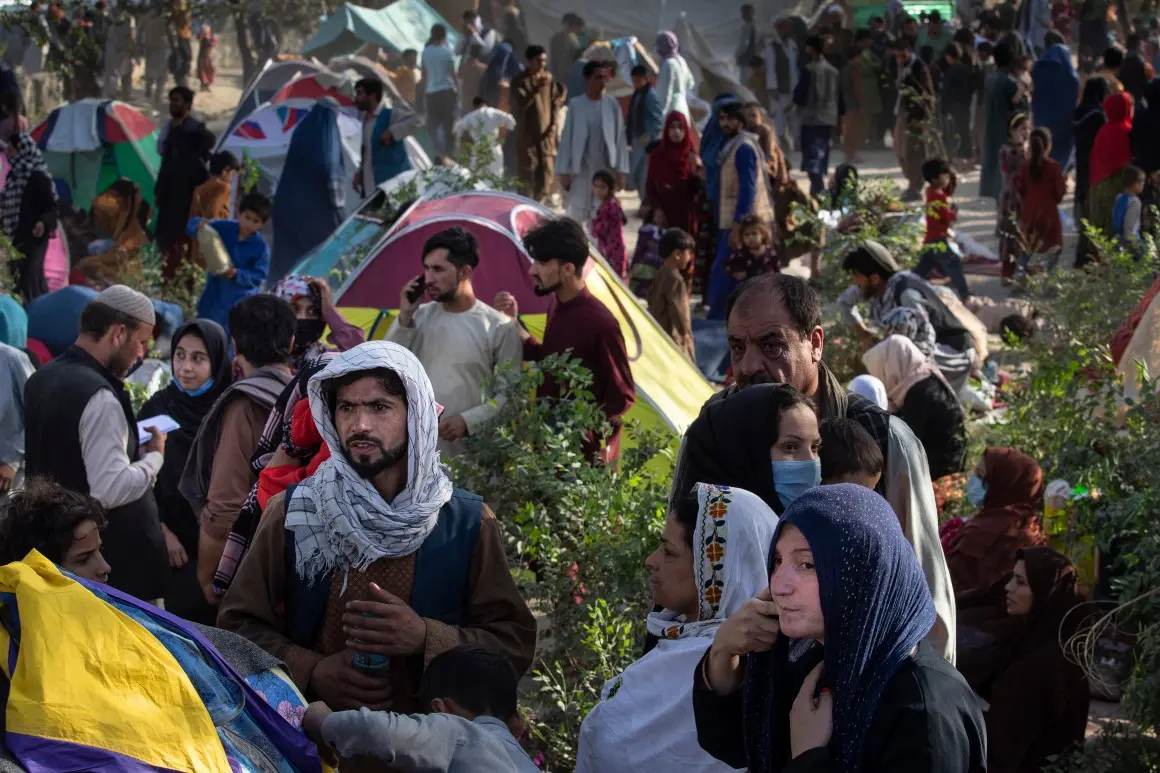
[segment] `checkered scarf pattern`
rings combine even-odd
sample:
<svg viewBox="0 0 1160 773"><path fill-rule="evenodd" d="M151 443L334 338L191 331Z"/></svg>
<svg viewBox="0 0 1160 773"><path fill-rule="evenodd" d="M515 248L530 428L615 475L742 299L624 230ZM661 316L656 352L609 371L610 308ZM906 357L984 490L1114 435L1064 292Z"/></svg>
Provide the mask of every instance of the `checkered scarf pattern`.
<svg viewBox="0 0 1160 773"><path fill-rule="evenodd" d="M336 356L324 370L309 380L308 393L312 415L323 439L334 453L311 477L296 488L287 508L286 525L294 534L297 572L308 583L333 571L364 570L377 559L407 556L416 551L434 528L440 508L450 500L453 486L445 473L437 450L438 414L432 386L418 359L404 347L386 341L371 341ZM407 403L407 485L390 503L384 500L371 481L359 476L342 453L343 445L333 422L326 383L348 373L384 368L397 373L405 386Z"/></svg>

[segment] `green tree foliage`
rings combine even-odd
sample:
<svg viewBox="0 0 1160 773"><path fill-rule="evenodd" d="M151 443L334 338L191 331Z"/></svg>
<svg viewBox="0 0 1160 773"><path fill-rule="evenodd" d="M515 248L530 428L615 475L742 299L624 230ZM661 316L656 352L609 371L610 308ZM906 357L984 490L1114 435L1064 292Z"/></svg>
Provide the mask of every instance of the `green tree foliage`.
<svg viewBox="0 0 1160 773"><path fill-rule="evenodd" d="M456 484L481 494L496 513L507 544L510 565L527 602L541 620L540 648L532 675L539 688L526 701L531 711L532 736L550 771L572 770L580 722L599 698L600 687L639 656L649 604L644 558L656 548L666 515L674 436L668 431L627 426L620 461L614 468L589 464L580 447L589 433L607 434L609 424L590 394L591 374L584 366L563 356L553 356L517 371L502 371L497 377L504 403L488 431L469 437L467 453L451 462ZM535 400L534 392L549 373L561 387L560 400Z"/></svg>
<svg viewBox="0 0 1160 773"><path fill-rule="evenodd" d="M1109 621L1133 635L1134 670L1124 689L1124 704L1140 732L1155 731L1160 725L1160 569L1160 490L1154 485L1160 464L1160 397L1156 393L1157 383L1142 372L1141 399L1125 401L1109 348L1111 338L1157 275L1155 257L1137 259L1098 234L1091 234L1103 260L1080 271L1061 272L1033 281L1030 293L1038 298L1043 327L1026 345L1027 374L1014 391L1003 422L983 431L989 445L1015 446L1039 461L1049 479L1059 477L1097 493L1077 503L1068 543L1090 535L1111 563L1112 588L1121 607ZM1058 764L1056 771L1142 771L1159 769L1156 745L1140 742L1137 736L1115 731L1078 756ZM1094 652L1080 652L1084 666L1091 666Z"/></svg>

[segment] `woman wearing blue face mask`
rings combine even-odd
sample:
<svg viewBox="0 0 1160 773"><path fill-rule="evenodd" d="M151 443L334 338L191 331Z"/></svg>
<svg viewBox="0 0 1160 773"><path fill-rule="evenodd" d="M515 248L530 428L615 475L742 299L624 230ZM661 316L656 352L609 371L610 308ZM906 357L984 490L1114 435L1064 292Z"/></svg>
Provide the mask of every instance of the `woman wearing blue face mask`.
<svg viewBox="0 0 1160 773"><path fill-rule="evenodd" d="M177 489L190 450L203 418L232 381L232 363L228 356L228 340L222 327L211 320L196 319L180 327L172 339L171 362L173 377L169 385L149 399L138 413L139 420L167 414L180 426L167 435L163 465L154 488L167 545L172 573L165 598L166 609L188 620L212 624L217 611L206 603L196 577L196 561L199 527L198 522L187 501Z"/></svg>
<svg viewBox="0 0 1160 773"><path fill-rule="evenodd" d="M1010 573L1015 565L1018 551L1043 543L1045 538L1039 523L1044 483L1042 470L1035 460L1013 448L990 448L984 452L969 480L966 489L967 498L978 510L946 544L945 554L954 589L957 594L989 586Z"/></svg>
<svg viewBox="0 0 1160 773"><path fill-rule="evenodd" d="M819 457L820 437L817 413L812 401L791 386L784 384L767 384L752 386L708 405L688 429L684 442L684 453L688 463L675 489L679 496L685 496L698 481L743 488L758 495L778 514L805 491L820 485L821 469Z"/></svg>

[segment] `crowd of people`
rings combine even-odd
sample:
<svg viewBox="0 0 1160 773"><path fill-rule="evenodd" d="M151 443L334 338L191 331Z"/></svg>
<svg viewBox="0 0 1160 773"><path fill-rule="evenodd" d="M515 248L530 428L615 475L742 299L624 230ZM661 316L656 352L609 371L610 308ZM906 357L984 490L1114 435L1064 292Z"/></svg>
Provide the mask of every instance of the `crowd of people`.
<svg viewBox="0 0 1160 773"><path fill-rule="evenodd" d="M213 134L192 114L195 92L181 83L169 92L170 119L161 130L155 235L167 280L206 271L196 317L165 330L164 307L124 284L104 280L85 297L72 343L43 357L20 302L0 294L0 400L0 487L9 493L0 530L0 561L21 562L34 550L78 578L106 585L185 620L230 631L279 661L311 708L293 720L345 770L536 770L522 746L516 687L535 659L538 625L511 572L499 523L505 507L457 487L444 463L489 429L505 405L495 374L566 352L591 372L589 391L610 429L584 439L587 464L616 465L623 419L637 395L622 326L584 280L594 246L675 342L674 356L694 357L693 314L719 321L727 333L730 382L707 401L680 440L664 529L640 573L654 604L641 657L608 682L578 732L576 770L591 773L671 766L719 771L1032 771L1084 739L1089 700L1086 677L1062 649L1087 610L1073 562L1049 546L1041 518L1045 471L1017 448L988 448L978 460L966 458L970 379L990 379L988 334L1033 335L1035 310L1026 302L973 297L953 235L958 176L981 164L982 194L996 199L1002 277L1015 283L1036 269L1057 270L1064 239L1059 210L1074 168L1077 213L1138 252L1160 161L1147 142L1160 105L1137 39L1102 52L1084 27L1078 72L1061 28L1031 30L1002 8L956 30L936 12L919 21L895 9L856 31L848 4L827 8L813 27L783 15L762 31L750 6L741 7L736 64L755 101L717 93L703 121L694 114L695 76L671 30L656 36L652 63L633 66L627 110L608 91L619 65L594 54L583 20L569 13L547 48L528 42L515 3L507 4L497 30L467 10L458 48L436 24L423 51L404 51L391 76L409 104L387 104L381 80L361 79L354 90L363 130L355 193L365 198L410 167L403 143L422 115L441 155L454 156L458 142L486 148L492 176L518 176L531 198L564 208L520 236L535 294L554 298L542 337L526 329L515 293L476 297L482 246L470 230L451 226L428 237L383 340L370 340L338 310L329 280L295 274L262 235L280 217L303 218L327 240L349 184L303 168L297 184L332 190L334 210L306 215L258 193L234 196L239 159L213 150ZM786 271L805 223L795 206L839 211L838 231L859 233L858 157L889 137L907 185L902 198L923 202L925 240L913 271L872 238L839 257L852 284L838 299L822 299L812 283ZM4 139L12 170L0 196L3 229L26 257L12 278L26 305L44 296L43 246L57 223L52 178L17 109ZM827 366L822 306L836 300L867 372L846 386ZM172 379L135 411L125 381L161 336ZM970 469L965 497L977 512L955 529L942 529L933 481ZM125 242L139 249L150 214L135 186L118 188ZM642 230L629 256L620 191L640 193ZM201 35L201 85L213 84L213 32ZM535 391L541 401L565 397L550 374ZM800 154L808 192L791 176L790 149ZM1075 263L1099 259L1098 246L1082 239ZM830 147L841 147L846 161L829 182ZM298 131L324 120L319 104Z"/></svg>

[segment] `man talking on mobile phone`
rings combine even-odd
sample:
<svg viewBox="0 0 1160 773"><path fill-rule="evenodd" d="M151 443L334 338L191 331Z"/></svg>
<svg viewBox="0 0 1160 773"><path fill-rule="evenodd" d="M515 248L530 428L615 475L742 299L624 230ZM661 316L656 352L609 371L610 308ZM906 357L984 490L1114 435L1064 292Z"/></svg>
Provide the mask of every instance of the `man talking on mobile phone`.
<svg viewBox="0 0 1160 773"><path fill-rule="evenodd" d="M515 321L477 299L472 284L473 271L479 264L479 246L476 237L462 228L454 227L435 234L424 245L422 257L423 273L405 286L401 294L399 314L385 338L406 347L419 359L432 382L436 401L446 409L439 422L439 451L448 456L463 453L468 435L474 434L498 412L503 397L484 401L482 388L503 362L518 370L522 363L522 343ZM415 295L422 286L423 294Z"/></svg>

